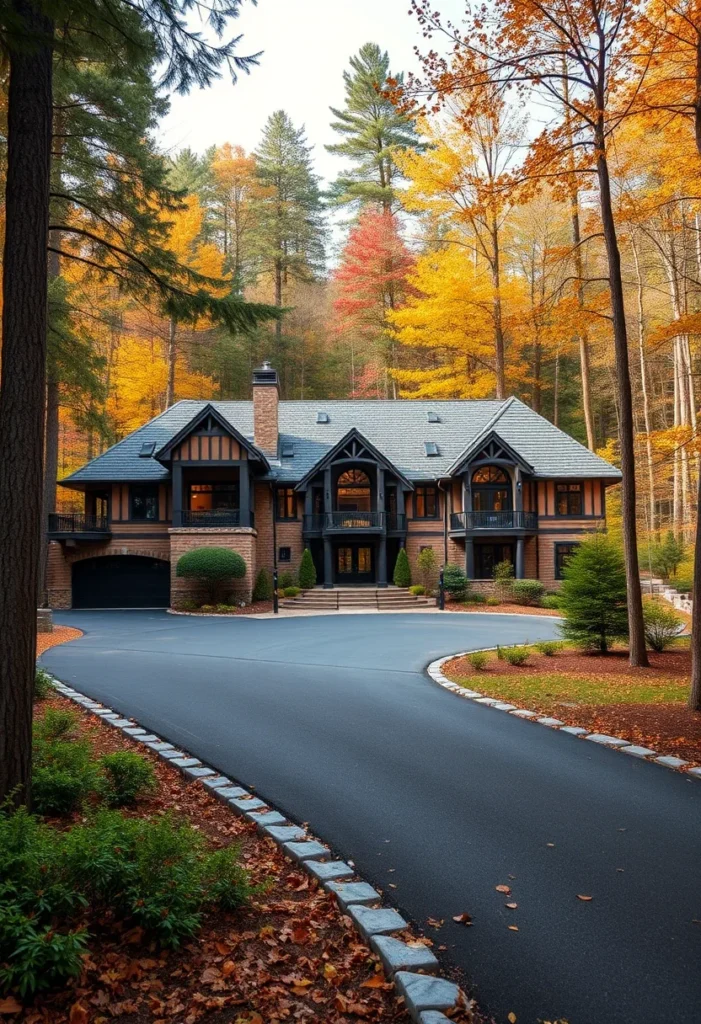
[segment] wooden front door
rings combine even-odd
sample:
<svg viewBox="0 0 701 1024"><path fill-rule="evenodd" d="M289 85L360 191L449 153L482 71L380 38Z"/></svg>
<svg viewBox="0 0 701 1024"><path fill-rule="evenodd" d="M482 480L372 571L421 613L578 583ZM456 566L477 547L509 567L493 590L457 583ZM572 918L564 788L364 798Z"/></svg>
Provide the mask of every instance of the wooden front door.
<svg viewBox="0 0 701 1024"><path fill-rule="evenodd" d="M372 546L357 544L345 544L336 548L336 577L335 582L339 584L362 584L375 582L375 574L373 552Z"/></svg>

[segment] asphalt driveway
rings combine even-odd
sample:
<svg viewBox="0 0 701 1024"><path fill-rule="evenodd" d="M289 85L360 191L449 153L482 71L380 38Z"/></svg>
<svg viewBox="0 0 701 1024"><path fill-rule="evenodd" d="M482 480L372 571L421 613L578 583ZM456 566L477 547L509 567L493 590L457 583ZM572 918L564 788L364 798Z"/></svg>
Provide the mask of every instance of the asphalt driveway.
<svg viewBox="0 0 701 1024"><path fill-rule="evenodd" d="M483 614L332 616L274 620L188 618L146 611L58 613L55 620L84 629L85 638L50 650L41 661L60 678L127 715L249 787L293 819L306 822L431 936L446 967L459 969L481 1003L502 1023L512 1011L520 1024L565 1020L572 1024L700 1024L701 1007L701 782L458 698L430 682L423 669L437 656L465 649L551 637L556 627L551 619ZM508 910L495 885L510 884L518 910ZM467 910L475 920L471 929L453 922L451 916ZM428 917L446 921L438 932L426 924Z"/></svg>

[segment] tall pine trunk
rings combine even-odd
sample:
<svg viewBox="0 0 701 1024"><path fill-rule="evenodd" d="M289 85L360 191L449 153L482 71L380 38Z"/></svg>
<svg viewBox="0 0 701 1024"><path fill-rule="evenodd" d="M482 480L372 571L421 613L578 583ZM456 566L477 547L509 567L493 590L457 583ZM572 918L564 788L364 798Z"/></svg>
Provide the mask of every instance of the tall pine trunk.
<svg viewBox="0 0 701 1024"><path fill-rule="evenodd" d="M167 383L165 403L165 408L169 408L175 403L175 388L177 353L177 322L172 316L169 323L169 330L167 352Z"/></svg>
<svg viewBox="0 0 701 1024"><path fill-rule="evenodd" d="M647 667L649 663L646 653L636 529L636 494L633 408L620 255L613 212L608 164L606 154L603 115L599 116L595 138L597 174L599 185L600 209L608 262L613 325L617 392L619 411L619 432L622 478L622 519L624 550L626 569L629 630L629 660L632 667Z"/></svg>
<svg viewBox="0 0 701 1024"><path fill-rule="evenodd" d="M691 645L692 660L689 705L694 711L701 711L701 596L698 583L701 578L701 473L699 471L697 489L697 514L695 534L694 575L692 612ZM701 158L701 31L698 30L696 52L696 87L694 111L694 123L695 139L698 153Z"/></svg>
<svg viewBox="0 0 701 1024"><path fill-rule="evenodd" d="M638 340L641 386L643 405L643 414L646 436L646 450L648 477L650 530L654 536L657 531L656 520L654 466L651 433L651 420L648 383L648 375L645 348L645 320L643 298L643 282L640 267L637 246L634 239L631 244L636 271L637 285L638 325Z"/></svg>
<svg viewBox="0 0 701 1024"><path fill-rule="evenodd" d="M6 194L6 228L3 263L3 335L0 407L0 597L0 802L9 795L17 803L30 801L32 704L36 654L36 597L41 546L42 478L47 340L47 254L52 114L52 22L29 0L13 0L12 8L24 45L9 52L8 132Z"/></svg>

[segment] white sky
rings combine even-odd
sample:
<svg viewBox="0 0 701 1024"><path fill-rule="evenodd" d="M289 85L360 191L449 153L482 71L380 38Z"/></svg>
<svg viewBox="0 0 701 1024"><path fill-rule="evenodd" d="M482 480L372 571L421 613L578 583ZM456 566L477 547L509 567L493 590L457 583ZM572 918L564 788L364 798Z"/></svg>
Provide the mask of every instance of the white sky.
<svg viewBox="0 0 701 1024"><path fill-rule="evenodd" d="M329 106L341 107L343 103L342 71L347 68L349 58L367 41L375 42L389 52L392 72L416 69L413 46L427 47L415 18L409 15L410 0L260 0L257 7L245 2L239 19L231 24L232 34L243 34L238 53L247 54L263 50L260 66L240 77L236 85L223 78L208 90L172 97L171 112L162 124L161 142L171 153L187 146L200 153L213 144L241 144L248 152L256 147L266 118L276 109L285 108L296 125L305 124L308 141L314 146L315 170L328 182L343 168L343 159L327 153L323 145L337 140L331 131ZM443 15L459 22L465 0L439 0L437 4Z"/></svg>

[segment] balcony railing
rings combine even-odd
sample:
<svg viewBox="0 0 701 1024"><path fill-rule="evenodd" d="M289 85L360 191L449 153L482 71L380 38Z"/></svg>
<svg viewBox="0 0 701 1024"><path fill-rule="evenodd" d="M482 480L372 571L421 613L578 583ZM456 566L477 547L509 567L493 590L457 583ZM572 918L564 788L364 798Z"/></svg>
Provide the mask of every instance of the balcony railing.
<svg viewBox="0 0 701 1024"><path fill-rule="evenodd" d="M382 512L346 511L335 511L325 513L305 514L303 520L303 529L305 533L383 531L386 527L388 531L400 532L406 530L406 515Z"/></svg>
<svg viewBox="0 0 701 1024"><path fill-rule="evenodd" d="M50 513L48 517L48 530L49 534L77 536L92 534L104 534L110 532L107 516L89 515L81 513L72 514Z"/></svg>
<svg viewBox="0 0 701 1024"><path fill-rule="evenodd" d="M239 509L214 509L210 510L182 510L181 515L181 523L183 527L239 527L241 518Z"/></svg>
<svg viewBox="0 0 701 1024"><path fill-rule="evenodd" d="M536 530L538 525L537 513L522 511L471 511L471 512L451 513L451 529L455 531L487 530L494 531L499 531L516 529L527 530Z"/></svg>

